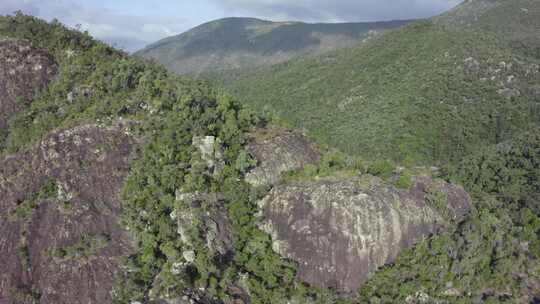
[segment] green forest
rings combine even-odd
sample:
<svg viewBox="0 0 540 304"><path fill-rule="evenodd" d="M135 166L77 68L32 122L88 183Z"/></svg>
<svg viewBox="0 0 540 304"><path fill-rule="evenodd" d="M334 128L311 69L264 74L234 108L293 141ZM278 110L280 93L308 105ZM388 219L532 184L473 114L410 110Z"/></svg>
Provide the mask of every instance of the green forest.
<svg viewBox="0 0 540 304"><path fill-rule="evenodd" d="M19 13L0 18L0 37L26 40L50 53L59 65L59 76L35 98L31 105L10 120L8 129L0 131L0 155L5 156L28 150L50 132L87 123L109 126L120 120L137 122L134 134L141 142L122 191L122 225L136 238L138 253L125 258L124 267L113 292L116 303L150 303L160 297L197 299L198 303L232 303L239 295L234 286L249 290L250 304L288 303L347 304L372 303L518 303L523 294L538 292L540 273L540 73L533 72L540 59L533 46L499 38L496 31L484 28L464 29L439 21L423 21L390 31L359 46L312 58L302 58L252 71L239 71L225 79L218 73L209 81L174 75L158 64L130 56L92 38L88 33L69 29L54 19L51 23ZM411 185L411 176L427 166L440 166L436 177L464 186L473 198L473 209L467 218L442 234L428 238L401 254L396 262L379 270L353 295L344 296L331 289L320 289L301 282L296 277L297 265L272 250L272 237L258 228L258 201L268 193L269 187L253 187L244 181L245 174L257 163L245 149L251 130L275 124L303 129L318 143L323 154L320 164L284 174L283 181L334 176L338 178L362 174L378 176L405 190ZM231 249L225 252L208 244L208 217L223 214L229 219L233 237ZM212 136L220 139L220 165L210 169L200 151L193 145L195 137ZM65 251L52 253L66 259L92 254L101 247L100 241L84 240ZM183 239L178 237L180 213L192 222ZM35 205L32 200L22 203L18 216L25 217ZM49 195L55 190L48 186L31 196L37 198ZM405 168L397 179L392 176L399 165ZM195 204L186 193L202 196Z"/></svg>
<svg viewBox="0 0 540 304"><path fill-rule="evenodd" d="M539 73L535 73L540 62L537 51L537 34L531 33L531 29L539 28L533 13L524 17L520 8L526 6L538 10L538 3L533 1L508 1L481 17L479 23L468 26L457 25L445 19L421 21L402 28L391 30L360 45L312 58L298 58L282 64L250 70L241 70L211 75L214 82L232 92L243 103L280 118L298 128L305 130L317 140L353 155L368 156L372 159L389 159L409 165L455 164L481 147L500 143L537 126L540 119ZM494 20L512 20L503 26ZM455 13L451 11L445 17L451 20Z"/></svg>

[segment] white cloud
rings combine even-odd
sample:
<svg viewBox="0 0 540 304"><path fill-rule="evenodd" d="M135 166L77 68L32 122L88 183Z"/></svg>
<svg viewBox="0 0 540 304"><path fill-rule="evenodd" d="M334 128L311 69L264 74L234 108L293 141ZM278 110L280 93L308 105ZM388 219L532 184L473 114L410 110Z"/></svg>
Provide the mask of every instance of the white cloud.
<svg viewBox="0 0 540 304"><path fill-rule="evenodd" d="M0 3L0 14L10 14L16 11L21 10L28 14L36 15L39 14L39 7L35 1L29 0L2 0Z"/></svg>
<svg viewBox="0 0 540 304"><path fill-rule="evenodd" d="M198 22L202 23L211 18L235 16L247 16L273 20L287 20L315 22L349 22L420 18L433 16L457 4L462 0L200 0L196 2L185 0L170 0L153 3L147 0L133 0L133 5L138 7L140 12L149 11L144 15L135 15L126 13L130 8L120 11L104 8L101 1L63 0L0 0L0 14L10 14L17 10L49 20L56 18L70 26L81 24L83 30L87 30L97 38L131 51L137 50L160 39L183 32Z"/></svg>
<svg viewBox="0 0 540 304"><path fill-rule="evenodd" d="M254 15L262 17L285 20L299 20L317 22L325 22L346 21L351 22L422 18L431 17L458 4L463 0L293 0L209 0L216 5L220 6L231 14L239 14Z"/></svg>
<svg viewBox="0 0 540 304"><path fill-rule="evenodd" d="M57 18L62 22L69 26L74 26L80 24L83 30L87 30L94 36L99 39L110 43L130 51L135 51L150 43L152 43L159 39L182 32L186 29L186 25L181 18L156 16L140 16L130 15L103 8L97 8L78 4L72 1L66 0L0 0L0 14L10 14L17 10L49 20Z"/></svg>

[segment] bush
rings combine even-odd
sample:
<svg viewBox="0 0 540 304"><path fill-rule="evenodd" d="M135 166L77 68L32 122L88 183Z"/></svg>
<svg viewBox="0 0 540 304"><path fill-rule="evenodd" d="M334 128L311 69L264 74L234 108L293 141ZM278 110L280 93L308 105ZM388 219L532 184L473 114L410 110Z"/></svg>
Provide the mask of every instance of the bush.
<svg viewBox="0 0 540 304"><path fill-rule="evenodd" d="M512 141L486 148L466 158L454 169L449 169L449 177L464 184L469 192L473 194L475 208L469 217L456 228L444 234L427 239L415 247L401 254L396 263L381 270L361 289L359 301L365 303L401 301L420 290L440 300L450 303L467 303L478 301L489 303L515 303L521 301L525 295L535 298L523 287L523 283L537 280L540 267L540 211L538 204L540 181L538 173L540 168L540 132L533 132L528 134L524 134ZM443 198L428 193L428 199L439 208L446 208L447 203ZM448 290L457 291L458 295L444 295ZM484 290L496 290L505 292L485 293Z"/></svg>
<svg viewBox="0 0 540 304"><path fill-rule="evenodd" d="M412 180L412 175L408 170L404 170L406 171L401 172L398 178L394 183L396 187L404 189L409 189L412 185L413 181Z"/></svg>
<svg viewBox="0 0 540 304"><path fill-rule="evenodd" d="M372 163L368 166L367 173L377 176L378 176L384 179L389 179L393 175L395 168L395 167L390 161L386 160L380 160Z"/></svg>

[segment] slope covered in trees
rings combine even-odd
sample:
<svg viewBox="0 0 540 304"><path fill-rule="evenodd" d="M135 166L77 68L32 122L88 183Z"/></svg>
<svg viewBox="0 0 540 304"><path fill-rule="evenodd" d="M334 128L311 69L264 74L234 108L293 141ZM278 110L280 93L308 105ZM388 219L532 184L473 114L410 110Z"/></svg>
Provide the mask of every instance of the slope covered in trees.
<svg viewBox="0 0 540 304"><path fill-rule="evenodd" d="M449 162L439 176L463 184L473 196L473 211L460 222L449 216L448 232L423 239L414 247L401 254L394 263L373 274L359 292L345 297L332 289L312 287L298 280L296 263L276 253L272 237L260 229L260 199L266 196L269 186L255 188L245 181L245 175L257 162L246 146L253 135L262 143L272 138L272 130L258 134L252 130L267 126L267 120L240 105L233 98L199 81L172 75L162 67L135 59L94 40L87 34L69 30L57 22L49 23L20 14L0 18L0 36L30 42L33 47L49 54L59 68L53 81L30 96L21 109L9 118L0 138L2 160L9 174L0 176L0 192L18 194L18 198L1 197L0 221L3 227L17 227L0 236L0 251L18 236L16 260L27 267L19 273L1 273L0 299L17 303L104 303L147 303L167 301L205 303L406 303L533 303L539 300L540 271L539 162L537 67L529 52L517 52L507 41L478 30L425 21L377 38L363 46L315 59L304 59L273 68L277 77L259 76L280 83L280 88L255 82L263 94L288 89L298 102L310 99L318 103L283 103L293 114L302 113L306 127L325 122L337 127L329 137L324 126L310 128L312 134L366 158L386 157L412 163ZM399 210L396 193L415 192L413 175L437 175L436 168L398 168L382 158L372 163L328 149L320 158L315 154L305 167L285 174L280 183L314 184L317 190L320 183L360 183L347 194L362 200L368 197L392 197L384 202ZM69 276L62 277L64 271L96 268L110 280L109 269L119 269L115 288L91 277L77 283L100 287L101 302L72 290L67 300L60 292ZM103 235L86 235L77 224L90 211L96 219L107 218L105 233L120 235L132 254L118 259L107 250L116 239ZM44 238L26 236L50 231L28 230L29 223L68 223L69 242L44 244L36 254L30 242ZM445 191L420 191L421 202L444 213L448 203ZM59 279L42 284L29 266L40 262L57 267ZM48 175L41 186L26 178L19 184L17 178ZM303 90L293 90L287 80L305 79ZM115 187L129 170L119 193L105 181L115 181ZM36 171L32 159L51 158ZM318 221L307 222L309 230L321 228ZM337 96L352 97L344 102L330 103ZM118 162L102 153L110 150ZM322 119L324 111L336 120ZM350 210L341 207L342 214L350 215ZM115 222L121 209L121 225ZM17 281L16 287L3 284Z"/></svg>
<svg viewBox="0 0 540 304"><path fill-rule="evenodd" d="M259 229L257 201L265 195L267 187L255 188L244 181L245 174L257 163L245 149L249 131L265 126L266 122L227 96L200 82L172 75L160 66L139 61L92 39L88 34L69 30L57 22L48 23L32 17L19 14L0 18L0 36L25 42L49 56L58 65L58 73L48 85L38 89L18 112L12 114L2 135L2 163L9 164L2 170L0 192L9 194L0 200L0 216L5 232L1 237L1 249L11 261L2 266L0 300L19 303L110 303L150 303L154 301L191 299L199 303L282 303L290 300L299 303L329 303L348 302L331 289L311 287L296 278L296 264L273 251L271 236ZM345 157L330 155L324 157L317 175L346 167ZM75 286L86 286L79 293ZM119 282L112 286L114 277Z"/></svg>
<svg viewBox="0 0 540 304"><path fill-rule="evenodd" d="M516 50L533 57L540 58L540 23L538 16L540 13L540 8L537 0L516 0L512 1L504 0L476 0L474 1L468 1L452 10L435 18L436 22L459 27L475 27L495 34Z"/></svg>
<svg viewBox="0 0 540 304"><path fill-rule="evenodd" d="M407 163L445 163L458 161L479 147L499 143L539 124L540 110L539 63L534 43L540 18L539 1L487 1L478 0L467 2L441 19L420 22L388 32L362 45L314 58L304 58L257 70L217 76L224 86L253 108L272 113L297 127L304 129L320 141L350 153L376 158L388 158ZM485 3L498 4L477 9L470 23L448 21L450 17L459 15Z"/></svg>
<svg viewBox="0 0 540 304"><path fill-rule="evenodd" d="M252 68L257 66L268 65L286 61L292 58L312 54L318 54L345 47L354 45L384 30L403 26L411 21L397 21L362 23L312 24L297 22L273 22L250 18L226 18L204 24L182 34L164 39L136 52L137 56L154 59L176 73L185 74L197 74L241 68Z"/></svg>
<svg viewBox="0 0 540 304"><path fill-rule="evenodd" d="M476 209L470 217L453 231L430 239L413 249L403 254L396 264L378 272L361 292L361 299L366 302L376 303L401 302L414 293L433 302L444 303L535 303L540 301L540 195L540 132L536 130L498 145L484 148L461 161L458 166L446 173L447 177L462 182L473 195L476 202Z"/></svg>

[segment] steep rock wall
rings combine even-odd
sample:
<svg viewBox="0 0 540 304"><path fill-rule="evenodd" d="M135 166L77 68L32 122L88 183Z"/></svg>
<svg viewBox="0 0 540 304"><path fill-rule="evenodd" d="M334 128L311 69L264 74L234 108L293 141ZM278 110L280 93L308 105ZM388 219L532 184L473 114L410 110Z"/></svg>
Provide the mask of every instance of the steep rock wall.
<svg viewBox="0 0 540 304"><path fill-rule="evenodd" d="M129 169L130 158L135 141L129 134L129 124L120 124L113 127L101 127L94 125L87 125L52 133L29 151L5 157L0 162L0 253L4 261L0 264L0 303L110 303L112 286L120 266L120 258L132 252L133 246L129 235L118 225L121 208L119 193Z"/></svg>
<svg viewBox="0 0 540 304"><path fill-rule="evenodd" d="M58 72L58 68L51 55L42 50L31 47L27 42L8 39L0 39L0 130L6 128L8 120L15 114L28 106L37 91L42 89L52 81Z"/></svg>

